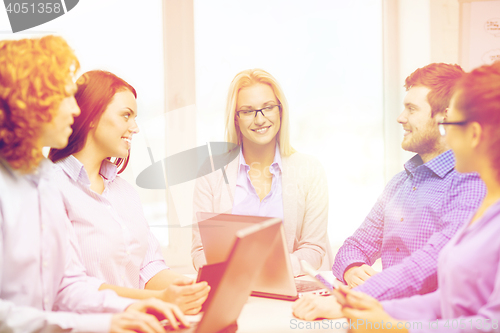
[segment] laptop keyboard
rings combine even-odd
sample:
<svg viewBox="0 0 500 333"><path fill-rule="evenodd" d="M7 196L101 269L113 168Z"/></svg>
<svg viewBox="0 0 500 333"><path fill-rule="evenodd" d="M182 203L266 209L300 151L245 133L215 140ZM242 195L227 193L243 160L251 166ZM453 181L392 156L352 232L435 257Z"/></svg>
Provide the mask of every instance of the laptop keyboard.
<svg viewBox="0 0 500 333"><path fill-rule="evenodd" d="M168 320L164 320L160 322L162 324L166 331L172 331L186 333L191 332L195 332L196 328L198 324L197 322L191 323L189 328L184 327L177 329L179 330L174 330L174 329L171 324Z"/></svg>
<svg viewBox="0 0 500 333"><path fill-rule="evenodd" d="M298 292L300 293L312 291L322 289L316 282L312 281L299 280L295 280L297 291Z"/></svg>
<svg viewBox="0 0 500 333"><path fill-rule="evenodd" d="M312 292L314 291L321 295L328 295L329 293L327 290L318 285L318 283L313 281L301 280L295 280L296 287L298 293Z"/></svg>

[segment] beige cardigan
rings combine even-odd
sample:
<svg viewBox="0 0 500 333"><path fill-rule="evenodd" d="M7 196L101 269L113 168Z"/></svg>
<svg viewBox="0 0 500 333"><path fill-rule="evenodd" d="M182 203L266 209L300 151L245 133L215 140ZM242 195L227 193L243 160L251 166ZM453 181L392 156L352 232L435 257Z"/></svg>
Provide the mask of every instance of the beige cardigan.
<svg viewBox="0 0 500 333"><path fill-rule="evenodd" d="M284 230L293 271L295 276L301 274L299 259L303 259L309 262L315 269L330 270L332 265L332 256L327 234L328 214L328 189L326 175L322 166L318 160L311 156L299 153L295 153L289 156L282 156L282 185L284 212ZM233 204L239 162L239 158L236 158L224 167L229 184L225 183L222 171L217 171L197 179L195 187L193 204L195 223L197 212L231 213ZM206 261L197 224L193 224L193 240L191 253L194 267L198 270Z"/></svg>

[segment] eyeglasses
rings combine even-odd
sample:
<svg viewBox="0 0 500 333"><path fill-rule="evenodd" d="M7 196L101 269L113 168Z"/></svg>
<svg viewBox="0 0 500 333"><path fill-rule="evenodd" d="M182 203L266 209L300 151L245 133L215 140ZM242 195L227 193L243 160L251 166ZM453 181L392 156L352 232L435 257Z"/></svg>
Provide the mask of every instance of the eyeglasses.
<svg viewBox="0 0 500 333"><path fill-rule="evenodd" d="M254 110L241 110L237 111L237 116L242 119L252 119L256 117L258 112L259 112L265 117L276 115L277 113L281 111L281 104L277 104L279 105L273 105L267 106L263 108Z"/></svg>
<svg viewBox="0 0 500 333"><path fill-rule="evenodd" d="M439 131L442 137L446 135L446 129L445 125L455 125L462 126L468 123L470 121L466 120L463 120L465 121L455 122L450 122L440 121L438 124Z"/></svg>

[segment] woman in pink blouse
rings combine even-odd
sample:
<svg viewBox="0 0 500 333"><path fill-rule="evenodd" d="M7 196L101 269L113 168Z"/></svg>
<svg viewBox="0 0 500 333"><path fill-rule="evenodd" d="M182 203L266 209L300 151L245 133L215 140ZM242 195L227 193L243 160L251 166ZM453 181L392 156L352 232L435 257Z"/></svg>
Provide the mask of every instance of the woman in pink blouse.
<svg viewBox="0 0 500 333"><path fill-rule="evenodd" d="M79 242L79 253L89 275L96 277L105 282L100 285L100 289L112 289L121 296L140 299L154 297L176 304L187 314L198 313L210 290L205 281L194 285L192 280L170 270L165 264L158 241L152 234L143 213L139 197L134 188L117 175L127 167L132 137L139 130L135 119L137 115L136 92L128 83L111 73L103 71L91 71L82 75L77 82L78 88L75 97L82 114L75 119L67 147L63 149L52 149L48 157L60 167L57 179L68 214ZM109 158L117 158L113 163Z"/></svg>
<svg viewBox="0 0 500 333"><path fill-rule="evenodd" d="M499 238L500 232L500 61L493 64L480 67L465 75L458 84L455 94L451 101L446 117L439 125L441 134L446 136L446 141L456 156L456 171L463 173L477 172L486 185L487 194L479 208L441 251L438 262L438 290L432 293L403 299L387 301L381 303L365 294L342 287L342 291L346 294L346 302L342 312L353 324L350 331L357 332L376 330L423 332L500 332L500 243Z"/></svg>

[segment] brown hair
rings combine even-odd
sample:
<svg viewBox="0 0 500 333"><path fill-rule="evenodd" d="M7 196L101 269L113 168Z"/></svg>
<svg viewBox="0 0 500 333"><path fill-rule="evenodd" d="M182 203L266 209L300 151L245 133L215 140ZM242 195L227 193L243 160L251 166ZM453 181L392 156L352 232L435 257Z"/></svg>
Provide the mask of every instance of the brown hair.
<svg viewBox="0 0 500 333"><path fill-rule="evenodd" d="M500 60L490 65L484 65L466 74L457 84L455 98L455 108L461 112L467 120L479 122L483 128L488 141L489 150L489 154L494 166L497 170L498 177L500 178L500 80Z"/></svg>
<svg viewBox="0 0 500 333"><path fill-rule="evenodd" d="M109 72L100 70L94 70L84 73L77 81L77 91L75 94L75 98L81 111L80 115L75 118L72 127L73 132L69 138L67 147L60 149L51 149L49 153L49 158L54 162L80 151L85 146L86 140L92 124L97 124L99 120L116 93L121 91L128 90L132 92L135 98L137 98L136 90L124 80ZM125 170L130 156L130 151L126 159L119 158L113 163L120 167L118 174Z"/></svg>

